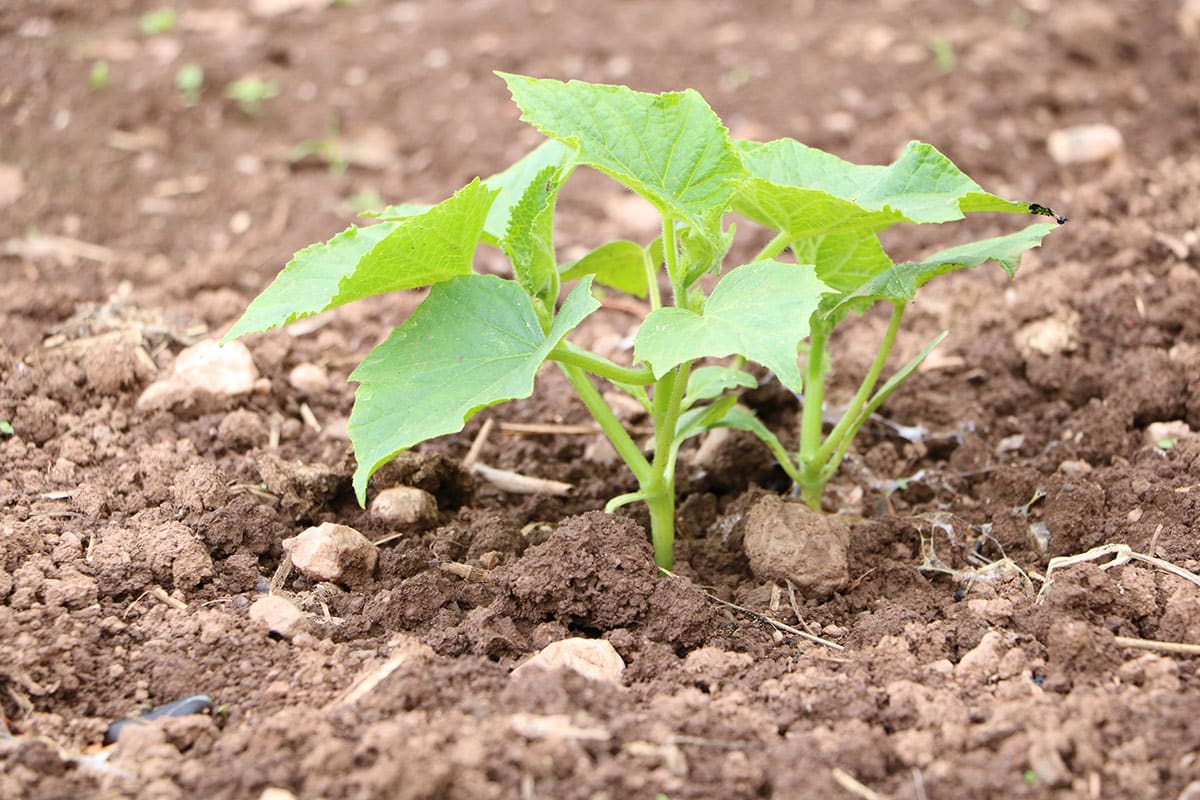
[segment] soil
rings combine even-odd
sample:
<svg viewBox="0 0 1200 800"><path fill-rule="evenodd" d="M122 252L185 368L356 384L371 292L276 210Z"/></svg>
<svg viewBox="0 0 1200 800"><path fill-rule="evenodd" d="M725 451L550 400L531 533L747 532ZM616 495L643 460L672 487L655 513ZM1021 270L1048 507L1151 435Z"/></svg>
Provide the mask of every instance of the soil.
<svg viewBox="0 0 1200 800"><path fill-rule="evenodd" d="M1200 645L1200 531L1200 258L1200 41L1189 3L900 0L817 2L309 2L181 2L175 29L153 38L138 33L138 18L158 3L10 0L0 17L0 417L14 429L0 440L0 793L2 798L338 798L1195 797L1200 793L1200 682L1195 655L1128 646L1132 639ZM496 172L535 144L491 69L663 89L697 87L740 136L791 136L859 162L887 162L908 138L931 141L992 192L1037 200L1073 218L1009 281L995 268L941 278L912 307L895 364L944 328L952 335L864 433L826 496L828 509L846 515L848 585L812 597L755 579L743 547L744 520L764 496L789 491L764 448L737 434L703 462L684 457L676 578L657 578L641 519L596 512L631 483L591 436L493 433L479 457L489 465L574 484L567 496L509 495L459 468L482 422L582 423L587 413L550 369L532 399L482 412L463 432L420 448L372 484L420 486L439 500L437 525L396 529L358 508L349 489L349 369L420 301L420 293L363 302L248 342L261 381L240 399L149 409L136 401L188 345L218 336L296 249L340 231L363 205L441 199L476 175ZM350 525L380 545L375 573L344 588L280 570L283 540L323 521ZM568 188L560 226L565 258L611 236L654 237L629 199L584 176ZM592 680L570 670L509 672L541 647L569 636L606 639L627 664L619 681ZM1058 166L1045 149L1050 131L1087 122L1116 126L1125 149L1103 162ZM830 404L846 402L886 322L870 313L838 338ZM213 698L214 711L127 727L115 748L100 748L110 722L199 693ZM307 612L287 636L269 632L248 610L269 588ZM781 431L796 430L796 400L770 384L741 398ZM223 86L250 73L278 82L280 93L251 115L223 97ZM581 342L618 348L632 317L606 308L577 334ZM1050 558L1121 544L1145 558L1082 560L1047 573ZM180 64L201 64L207 87L192 106L173 85ZM346 168L293 148L320 140L354 149ZM937 230L890 240L900 254L947 243ZM88 86L99 60L110 68L107 86ZM979 234L1011 229L1003 218L974 225ZM1154 423L1187 425L1166 436Z"/></svg>

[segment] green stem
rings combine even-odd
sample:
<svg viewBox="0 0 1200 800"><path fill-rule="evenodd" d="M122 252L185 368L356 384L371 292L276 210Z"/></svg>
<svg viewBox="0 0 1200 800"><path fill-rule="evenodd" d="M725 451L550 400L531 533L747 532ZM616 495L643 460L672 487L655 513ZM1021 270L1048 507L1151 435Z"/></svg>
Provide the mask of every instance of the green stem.
<svg viewBox="0 0 1200 800"><path fill-rule="evenodd" d="M653 406L653 419L655 430L655 450L654 459L648 480L641 482L641 490L651 515L651 536L657 565L669 571L673 566L673 552L675 497L674 475L677 450L674 446L675 434L691 364L687 362L664 376L656 385Z"/></svg>
<svg viewBox="0 0 1200 800"><path fill-rule="evenodd" d="M586 372L579 367L559 362L560 367L586 406L618 453L642 485L651 478L652 469L650 464L591 382Z"/></svg>
<svg viewBox="0 0 1200 800"><path fill-rule="evenodd" d="M788 235L782 232L774 237L753 259L754 262L774 258L780 254L787 248L790 243Z"/></svg>
<svg viewBox="0 0 1200 800"><path fill-rule="evenodd" d="M821 443L823 423L822 407L824 396L824 370L826 355L826 347L829 331L822 325L814 325L810 338L810 345L807 359L802 412L799 464L802 477L801 488L804 501L815 510L820 510L820 497L823 486L820 480L821 466L816 457Z"/></svg>
<svg viewBox="0 0 1200 800"><path fill-rule="evenodd" d="M581 368L611 382L642 386L651 385L654 381L653 372L647 367L623 367L599 355L578 347L567 340L563 340L551 351L548 357L557 362Z"/></svg>
<svg viewBox="0 0 1200 800"><path fill-rule="evenodd" d="M686 294L682 282L682 276L678 275L678 253L674 218L665 213L662 218L663 222L663 249L666 269L671 282L673 295L673 305L680 307L686 307Z"/></svg>
<svg viewBox="0 0 1200 800"><path fill-rule="evenodd" d="M628 504L645 500L645 495L640 491L619 495L610 499L606 504L604 508L605 513L611 514L617 509Z"/></svg>
<svg viewBox="0 0 1200 800"><path fill-rule="evenodd" d="M823 465L829 462L831 456L840 449L843 438L852 438L856 420L871 396L893 347L906 309L906 304L902 302L894 302L891 318L875 359L854 397L824 443L815 454L815 458Z"/></svg>
<svg viewBox="0 0 1200 800"><path fill-rule="evenodd" d="M662 304L660 291L658 281L658 271L659 265L651 260L646 249L644 257L644 261L647 277L647 286L649 303L652 311L660 308Z"/></svg>

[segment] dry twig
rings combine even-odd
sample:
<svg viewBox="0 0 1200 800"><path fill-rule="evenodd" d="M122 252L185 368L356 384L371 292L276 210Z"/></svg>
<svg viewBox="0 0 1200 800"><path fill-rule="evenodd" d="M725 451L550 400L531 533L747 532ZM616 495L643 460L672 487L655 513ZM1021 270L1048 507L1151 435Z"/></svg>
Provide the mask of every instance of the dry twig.
<svg viewBox="0 0 1200 800"><path fill-rule="evenodd" d="M812 641L837 651L844 651L844 646L806 632L748 608L727 601L704 589L698 589L708 598L720 604L751 616L772 626L777 630ZM681 579L678 575L660 567L660 571L667 576L677 579Z"/></svg>
<svg viewBox="0 0 1200 800"><path fill-rule="evenodd" d="M877 792L859 781L849 774L839 768L835 767L831 769L831 777L846 791L864 800L887 800L887 796Z"/></svg>

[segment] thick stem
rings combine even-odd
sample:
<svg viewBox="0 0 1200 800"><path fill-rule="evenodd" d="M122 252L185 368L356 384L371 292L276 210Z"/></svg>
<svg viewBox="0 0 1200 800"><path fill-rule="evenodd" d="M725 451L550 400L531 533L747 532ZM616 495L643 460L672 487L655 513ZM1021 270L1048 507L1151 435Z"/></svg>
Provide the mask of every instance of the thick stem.
<svg viewBox="0 0 1200 800"><path fill-rule="evenodd" d="M641 486L651 479L652 469L650 464L591 382L587 374L582 368L559 362L560 367L586 406L618 453L636 477Z"/></svg>
<svg viewBox="0 0 1200 800"><path fill-rule="evenodd" d="M651 515L651 534L656 564L665 569L671 569L673 564L674 519L675 497L674 475L677 450L673 445L684 392L691 366L689 361L664 376L656 385L653 406L653 418L655 430L655 453L649 479L640 485Z"/></svg>
<svg viewBox="0 0 1200 800"><path fill-rule="evenodd" d="M820 496L823 485L820 479L821 466L816 457L821 444L823 425L824 373L828 332L823 326L814 326L810 336L810 344L806 366L799 456L802 494L806 503L815 510L820 510Z"/></svg>
<svg viewBox="0 0 1200 800"><path fill-rule="evenodd" d="M906 310L906 304L902 302L895 302L887 330L881 343L876 357L858 390L838 422L814 457L824 465L829 462L831 456L839 450L845 451L840 447L844 438L852 438L855 427L855 423L874 390L894 343Z"/></svg>
<svg viewBox="0 0 1200 800"><path fill-rule="evenodd" d="M624 367L596 354L578 347L570 342L563 339L549 354L549 358L560 363L582 368L587 371L611 382L642 386L651 385L654 381L653 372L647 367Z"/></svg>
<svg viewBox="0 0 1200 800"><path fill-rule="evenodd" d="M780 254L787 248L790 243L787 233L780 232L754 257L753 262L774 258Z"/></svg>

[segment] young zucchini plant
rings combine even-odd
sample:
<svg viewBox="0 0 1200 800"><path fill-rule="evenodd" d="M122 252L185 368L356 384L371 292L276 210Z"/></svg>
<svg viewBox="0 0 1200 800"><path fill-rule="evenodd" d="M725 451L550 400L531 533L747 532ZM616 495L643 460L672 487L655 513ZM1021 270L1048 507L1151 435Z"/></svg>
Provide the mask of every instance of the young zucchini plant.
<svg viewBox="0 0 1200 800"><path fill-rule="evenodd" d="M227 340L287 323L368 296L430 285L429 294L411 317L370 353L349 378L359 384L348 430L359 463L352 482L361 504L371 475L394 456L428 439L460 431L476 411L532 394L536 373L545 361L555 361L636 479L638 490L612 499L605 510L640 501L648 505L656 563L672 567L676 462L682 442L716 426L746 429L764 440L813 505L862 422L914 368L925 353L875 391L905 305L917 288L935 275L995 259L1012 273L1022 252L1037 245L1054 225L1033 225L1018 233L955 248L915 264L892 264L875 234L899 222L944 222L976 210L1051 214L1039 205L1010 202L985 193L931 146L914 144L890 167L856 166L788 139L764 144L736 141L696 91L644 94L625 87L502 75L524 119L549 139L499 175L473 181L436 206L389 206L372 225L356 226L299 252L225 336ZM553 236L556 197L572 172L580 166L596 169L649 201L662 217L661 236L652 242L612 241L569 264L558 263ZM880 300L897 309L877 360L846 415L823 441L821 413L828 336L838 322ZM635 335L633 366L625 366L572 344L567 335L600 305L592 290L598 284L647 298L650 310ZM803 438L796 458L752 414L735 406L737 389L758 384L741 366L755 360L804 399ZM652 452L644 454L603 399L597 378L631 394L647 411L655 428ZM734 211L778 234L750 263L722 270L735 230L724 221ZM478 243L500 248L512 263L512 279L471 271ZM698 360L731 357L734 365L697 364ZM804 373L797 357L806 338L810 340ZM578 281L559 303L562 283ZM789 248L799 263L777 260Z"/></svg>

